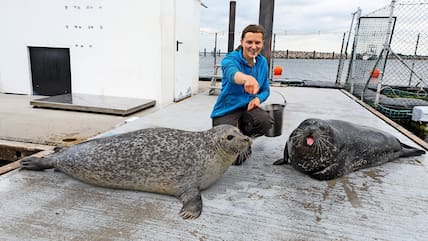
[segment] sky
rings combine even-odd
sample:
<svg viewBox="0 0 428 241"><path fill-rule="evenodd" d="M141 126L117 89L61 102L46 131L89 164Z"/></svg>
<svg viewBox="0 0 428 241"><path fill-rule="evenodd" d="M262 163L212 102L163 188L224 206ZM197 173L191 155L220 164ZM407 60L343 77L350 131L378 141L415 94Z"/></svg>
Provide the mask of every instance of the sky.
<svg viewBox="0 0 428 241"><path fill-rule="evenodd" d="M362 10L362 16L373 11L384 7L390 4L392 0L275 0L273 31L276 35L275 50L298 50L302 51L339 52L342 44L343 33L349 31L352 18L352 13L357 11L359 6ZM200 27L201 33L200 50L206 48L211 50L214 46L215 41L214 32L218 33L218 38L217 47L222 51L227 49L227 35L229 23L229 0L202 0L202 2L207 8L201 7L201 14ZM236 0L235 32L240 32L247 25L253 23L258 23L260 0ZM235 36L235 46L239 44L240 35Z"/></svg>

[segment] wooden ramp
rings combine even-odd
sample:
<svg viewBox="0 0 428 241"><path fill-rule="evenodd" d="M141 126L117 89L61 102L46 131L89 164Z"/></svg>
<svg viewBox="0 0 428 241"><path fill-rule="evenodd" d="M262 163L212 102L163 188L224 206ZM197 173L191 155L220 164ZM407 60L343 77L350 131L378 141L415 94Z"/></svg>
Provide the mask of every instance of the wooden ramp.
<svg viewBox="0 0 428 241"><path fill-rule="evenodd" d="M232 166L218 182L202 193L203 207L202 215L197 220L183 220L178 214L181 204L176 198L164 195L132 191L107 189L84 184L59 172L49 171L40 172L23 170L16 170L0 176L0 240L264 240L428 240L428 164L426 156L402 159L376 167L356 172L332 181L316 181L296 171L289 166L272 166L273 162L282 157L285 141L293 129L303 120L310 117L340 119L368 125L388 131L405 143L416 146L416 144L337 89L323 89L288 87L275 89L285 95L288 104L284 111L283 135L275 138L260 137L253 143L253 155L241 166ZM109 135L151 126L162 126L193 130L208 129L211 125L209 115L216 98L204 93L170 106L104 134ZM271 102L277 102L273 94Z"/></svg>

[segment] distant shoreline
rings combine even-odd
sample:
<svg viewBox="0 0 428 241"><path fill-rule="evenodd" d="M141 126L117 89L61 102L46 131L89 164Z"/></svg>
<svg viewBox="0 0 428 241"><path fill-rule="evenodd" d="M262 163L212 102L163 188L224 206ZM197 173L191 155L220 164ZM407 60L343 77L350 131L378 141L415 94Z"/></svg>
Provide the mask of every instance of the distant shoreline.
<svg viewBox="0 0 428 241"><path fill-rule="evenodd" d="M272 57L279 59L341 59L339 58L345 59L349 59L352 54L343 54L332 52L303 51L279 50L272 52ZM411 60L428 60L428 56L420 55L414 56L416 55L406 55L398 53L397 55L404 60L410 59ZM366 59L361 54L357 54L356 58L358 59L371 60L375 60L377 57L377 55L372 55ZM213 51L209 52L203 52L203 51L199 53L199 56L213 56ZM217 52L216 56L223 56L227 54L223 52ZM387 59L399 59L393 55L389 55Z"/></svg>
<svg viewBox="0 0 428 241"><path fill-rule="evenodd" d="M306 51L300 51L278 50L280 51L275 51L272 53L272 57L274 58L289 59L339 59L341 56L339 53L332 52L328 52ZM200 52L200 56L213 56L213 52L212 51L210 52ZM217 56L223 56L227 54L223 52L217 52ZM341 58L345 58L347 56L343 53Z"/></svg>

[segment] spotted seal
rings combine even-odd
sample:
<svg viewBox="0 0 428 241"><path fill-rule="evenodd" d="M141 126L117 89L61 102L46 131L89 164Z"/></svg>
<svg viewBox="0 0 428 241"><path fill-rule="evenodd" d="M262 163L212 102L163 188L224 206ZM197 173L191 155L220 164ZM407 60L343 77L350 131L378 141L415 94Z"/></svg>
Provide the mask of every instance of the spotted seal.
<svg viewBox="0 0 428 241"><path fill-rule="evenodd" d="M284 157L274 163L275 165L290 164L299 171L319 180L327 180L339 177L360 169L378 165L404 157L416 156L425 154L425 151L417 149L402 143L393 135L377 129L365 126L353 124L345 121L337 120L306 119L291 133L284 149Z"/></svg>
<svg viewBox="0 0 428 241"><path fill-rule="evenodd" d="M216 181L223 174L236 158L251 146L252 142L250 138L242 134L237 127L229 125L220 125L205 131L197 132L166 128L150 128L108 137L90 140L70 147L42 158L31 157L25 158L20 162L23 169L40 170L54 168L82 181L91 184L111 188L137 190L172 195L181 200L183 206L179 214L185 219L189 218L193 219L199 216L202 210L202 201L200 191L206 188Z"/></svg>

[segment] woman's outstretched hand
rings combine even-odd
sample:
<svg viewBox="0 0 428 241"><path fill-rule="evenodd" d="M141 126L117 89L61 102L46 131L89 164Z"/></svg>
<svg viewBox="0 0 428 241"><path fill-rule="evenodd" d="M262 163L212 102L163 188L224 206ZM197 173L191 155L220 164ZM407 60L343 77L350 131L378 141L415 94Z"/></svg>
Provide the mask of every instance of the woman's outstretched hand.
<svg viewBox="0 0 428 241"><path fill-rule="evenodd" d="M249 102L247 109L247 111L249 111L257 107L260 107L260 99L257 97L254 98L254 99Z"/></svg>
<svg viewBox="0 0 428 241"><path fill-rule="evenodd" d="M236 72L235 77L234 75L235 83L240 85L244 85L244 90L249 94L254 95L258 93L259 89L259 85L257 81L253 76L245 74L241 72Z"/></svg>
<svg viewBox="0 0 428 241"><path fill-rule="evenodd" d="M244 86L245 91L250 94L254 95L258 93L259 89L259 85L257 81L254 77L250 76L249 75L245 81Z"/></svg>

